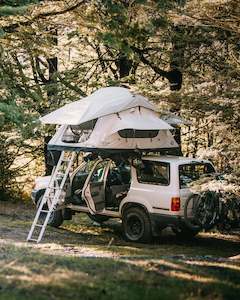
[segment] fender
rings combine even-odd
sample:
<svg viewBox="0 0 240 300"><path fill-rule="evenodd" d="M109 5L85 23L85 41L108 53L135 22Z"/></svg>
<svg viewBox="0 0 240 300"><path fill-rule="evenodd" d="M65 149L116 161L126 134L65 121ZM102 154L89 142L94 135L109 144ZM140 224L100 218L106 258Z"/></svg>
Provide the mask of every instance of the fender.
<svg viewBox="0 0 240 300"><path fill-rule="evenodd" d="M125 205L129 203L129 204L131 203L140 206L144 207L147 212L150 213L152 212L152 207L148 201L146 201L146 199L139 197L132 197L130 192L122 201L119 208L119 212L122 217L122 212Z"/></svg>

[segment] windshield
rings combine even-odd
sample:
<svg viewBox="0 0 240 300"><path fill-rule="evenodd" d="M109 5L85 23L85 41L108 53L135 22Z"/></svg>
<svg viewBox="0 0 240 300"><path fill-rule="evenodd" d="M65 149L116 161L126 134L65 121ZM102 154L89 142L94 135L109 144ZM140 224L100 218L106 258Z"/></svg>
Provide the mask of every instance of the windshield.
<svg viewBox="0 0 240 300"><path fill-rule="evenodd" d="M179 172L180 188L184 188L188 186L191 183L197 180L204 175L214 173L215 171L213 167L210 163L193 163L189 164L179 165Z"/></svg>

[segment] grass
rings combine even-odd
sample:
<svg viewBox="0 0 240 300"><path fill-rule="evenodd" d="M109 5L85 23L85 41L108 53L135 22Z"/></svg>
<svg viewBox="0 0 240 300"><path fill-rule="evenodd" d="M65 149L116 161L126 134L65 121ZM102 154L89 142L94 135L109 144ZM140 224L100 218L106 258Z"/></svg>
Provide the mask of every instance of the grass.
<svg viewBox="0 0 240 300"><path fill-rule="evenodd" d="M33 212L31 208L5 204L0 213L0 300L55 299L122 299L169 299L239 299L240 289L240 261L228 257L239 254L239 237L235 235L202 234L194 240L185 242L179 241L172 235L168 233L150 245L135 244L124 241L121 236L121 228L117 222L109 222L105 227L95 227L85 214L76 216L73 221L69 221L60 229L48 228L44 241L38 245L25 243L25 239L32 220Z"/></svg>
<svg viewBox="0 0 240 300"><path fill-rule="evenodd" d="M46 255L30 248L5 245L0 247L0 254L1 264L0 279L1 285L0 298L5 300L12 299L94 299L98 296L98 299L204 299L237 299L240 291L239 280L240 266L229 262L205 262L201 260L187 260L168 258L163 258L156 260L128 259L72 257L55 255Z"/></svg>

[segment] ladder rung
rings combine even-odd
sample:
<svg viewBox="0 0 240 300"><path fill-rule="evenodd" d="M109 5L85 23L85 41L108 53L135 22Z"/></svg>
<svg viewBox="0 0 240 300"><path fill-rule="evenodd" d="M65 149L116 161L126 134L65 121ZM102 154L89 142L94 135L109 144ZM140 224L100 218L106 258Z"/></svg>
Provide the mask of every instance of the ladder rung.
<svg viewBox="0 0 240 300"><path fill-rule="evenodd" d="M70 159L62 159L63 162L70 162L72 160Z"/></svg>
<svg viewBox="0 0 240 300"><path fill-rule="evenodd" d="M49 187L49 189L54 190L60 190L60 187Z"/></svg>
<svg viewBox="0 0 240 300"><path fill-rule="evenodd" d="M50 181L46 191L46 195L44 195L36 214L30 230L28 236L27 240L30 241L39 243L41 240L46 229L47 224L46 223L50 215L56 208L61 198L62 199L63 195L60 191L64 191L64 186L66 183L69 175L70 169L75 157L75 154L68 155L63 151L56 167L53 169ZM44 222L40 218L40 213L45 213ZM46 210L45 203L49 203L49 206ZM34 232L37 226L41 229Z"/></svg>
<svg viewBox="0 0 240 300"><path fill-rule="evenodd" d="M52 195L50 196L46 196L45 199L51 199L49 200L53 199L54 196Z"/></svg>

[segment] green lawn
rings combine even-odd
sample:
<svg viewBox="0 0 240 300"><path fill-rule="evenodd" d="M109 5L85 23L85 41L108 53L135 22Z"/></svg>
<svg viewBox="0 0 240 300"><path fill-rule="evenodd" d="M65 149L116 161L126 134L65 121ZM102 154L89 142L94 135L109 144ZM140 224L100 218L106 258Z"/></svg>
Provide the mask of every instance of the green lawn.
<svg viewBox="0 0 240 300"><path fill-rule="evenodd" d="M235 235L202 234L194 240L185 242L179 241L169 233L149 245L134 244L126 242L121 238L121 228L117 222L111 222L102 228L94 226L85 215L79 215L71 222L67 222L62 229L48 229L44 240L40 245L28 244L24 241L31 222L33 212L27 208L11 208L0 215L0 300L54 299L130 299L239 299L240 291L240 261L228 257L239 254L239 237Z"/></svg>

